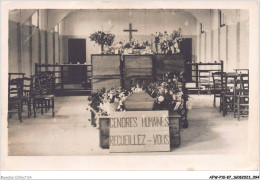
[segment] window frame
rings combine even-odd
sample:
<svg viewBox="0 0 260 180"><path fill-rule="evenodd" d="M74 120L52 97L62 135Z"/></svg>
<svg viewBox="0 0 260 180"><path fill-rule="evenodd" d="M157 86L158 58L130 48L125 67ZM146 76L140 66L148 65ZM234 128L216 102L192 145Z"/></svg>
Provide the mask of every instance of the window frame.
<svg viewBox="0 0 260 180"><path fill-rule="evenodd" d="M225 20L226 17L224 13L220 10L219 11L219 23L220 27L224 27L226 24L225 25L226 22L226 18Z"/></svg>
<svg viewBox="0 0 260 180"><path fill-rule="evenodd" d="M204 25L201 23L200 24L200 32L201 34L205 33Z"/></svg>

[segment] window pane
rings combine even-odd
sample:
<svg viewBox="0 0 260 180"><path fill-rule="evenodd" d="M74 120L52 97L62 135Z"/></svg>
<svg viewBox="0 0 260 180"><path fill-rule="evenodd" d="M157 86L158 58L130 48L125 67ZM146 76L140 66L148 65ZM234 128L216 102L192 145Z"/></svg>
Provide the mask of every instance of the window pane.
<svg viewBox="0 0 260 180"><path fill-rule="evenodd" d="M36 11L32 16L32 25L38 27L38 11Z"/></svg>
<svg viewBox="0 0 260 180"><path fill-rule="evenodd" d="M54 28L54 32L58 32L58 26L57 24Z"/></svg>

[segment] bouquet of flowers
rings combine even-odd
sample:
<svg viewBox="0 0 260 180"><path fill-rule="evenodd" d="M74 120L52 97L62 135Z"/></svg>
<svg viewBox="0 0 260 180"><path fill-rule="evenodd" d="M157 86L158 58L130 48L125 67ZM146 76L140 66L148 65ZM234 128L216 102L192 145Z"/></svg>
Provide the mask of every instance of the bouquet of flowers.
<svg viewBox="0 0 260 180"><path fill-rule="evenodd" d="M131 42L127 42L124 46L125 49L132 48L132 43Z"/></svg>
<svg viewBox="0 0 260 180"><path fill-rule="evenodd" d="M145 47L151 47L152 45L148 40L146 41L144 41L142 46Z"/></svg>
<svg viewBox="0 0 260 180"><path fill-rule="evenodd" d="M182 36L182 29L180 28L176 31L175 29L170 36L171 36L171 39L172 45L174 48L176 53L180 53L179 44L183 39Z"/></svg>
<svg viewBox="0 0 260 180"><path fill-rule="evenodd" d="M184 107L184 100L188 100L188 96L183 93L182 84L184 79L183 78L183 71L179 71L181 72L169 73L165 74L162 79L160 79L157 81L150 84L147 88L147 93L155 99L155 108L158 109L166 109L170 111L177 110L182 110Z"/></svg>
<svg viewBox="0 0 260 180"><path fill-rule="evenodd" d="M166 52L169 48L168 43L169 42L165 40L161 42L160 43L160 47L162 52L165 53L166 53Z"/></svg>
<svg viewBox="0 0 260 180"><path fill-rule="evenodd" d="M109 46L111 46L114 40L115 36L115 35L108 32L107 32L100 31L96 32L90 35L90 37L89 37L91 41L93 41L99 44L100 46L101 44L101 50L103 53L104 49L104 45Z"/></svg>
<svg viewBox="0 0 260 180"><path fill-rule="evenodd" d="M115 89L113 88L107 91L104 89L101 90L91 94L88 98L89 104L90 107L95 110L95 113L98 113L102 115L110 115L111 112L116 111L124 111L125 109L124 103L123 103L126 99L128 95L129 97L130 92L121 88Z"/></svg>
<svg viewBox="0 0 260 180"><path fill-rule="evenodd" d="M159 33L156 32L154 43L155 43L156 53L158 53L158 46L160 42L160 38L164 35L163 34L159 32Z"/></svg>
<svg viewBox="0 0 260 180"><path fill-rule="evenodd" d="M113 46L116 52L116 54L121 53L123 51L124 47L123 42L121 41L118 42L113 45Z"/></svg>
<svg viewBox="0 0 260 180"><path fill-rule="evenodd" d="M165 74L162 79L150 84L147 89L147 93L151 95L155 100L155 109L162 110L160 109L165 109L171 111L176 111L181 117L182 128L183 127L187 127L188 125L187 118L187 114L188 110L186 107L186 101L188 101L189 96L183 91L186 90L182 88L182 84L184 83L183 71L175 71L177 72L167 73ZM191 107L187 107L190 108L191 110Z"/></svg>
<svg viewBox="0 0 260 180"><path fill-rule="evenodd" d="M158 52L158 45L160 45L160 48L163 53L166 53L168 50L168 53L180 53L179 44L183 39L182 36L182 29L180 28L177 30L175 30L169 35L166 30L164 33L164 34L160 32L158 34L156 31L155 41L154 41L156 49L157 54Z"/></svg>

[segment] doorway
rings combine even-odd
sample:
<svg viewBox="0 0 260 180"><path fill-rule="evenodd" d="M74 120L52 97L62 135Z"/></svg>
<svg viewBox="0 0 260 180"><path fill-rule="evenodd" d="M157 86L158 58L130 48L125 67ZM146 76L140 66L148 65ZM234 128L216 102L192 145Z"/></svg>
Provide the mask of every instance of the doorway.
<svg viewBox="0 0 260 180"><path fill-rule="evenodd" d="M83 82L85 80L86 74L86 68L83 66L79 66L76 64L84 64L86 61L86 39L73 38L69 38L71 39L68 39L68 63L71 64L68 68L68 83L74 84L78 84Z"/></svg>
<svg viewBox="0 0 260 180"><path fill-rule="evenodd" d="M181 41L180 46L180 50L181 54L183 54L185 59L185 63L192 63L192 38L185 38ZM185 78L187 82L191 82L192 80L192 70L191 66L185 66Z"/></svg>

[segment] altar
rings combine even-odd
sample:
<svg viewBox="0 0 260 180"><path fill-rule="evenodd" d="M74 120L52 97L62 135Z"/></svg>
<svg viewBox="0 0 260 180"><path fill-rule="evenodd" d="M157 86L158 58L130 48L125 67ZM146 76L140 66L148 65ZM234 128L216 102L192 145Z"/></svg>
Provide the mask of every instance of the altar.
<svg viewBox="0 0 260 180"><path fill-rule="evenodd" d="M146 88L148 84L156 80L161 78L165 73L172 72L181 72L185 73L185 63L190 61L185 55L179 54L129 54L125 55L115 54L94 54L91 56L92 68L92 89L94 92L99 89L105 88L106 89L121 87L129 90L132 87L138 84ZM189 76L184 78L189 79ZM189 74L183 74L186 76ZM103 87L100 87L101 83ZM98 65L102 64L102 66Z"/></svg>

